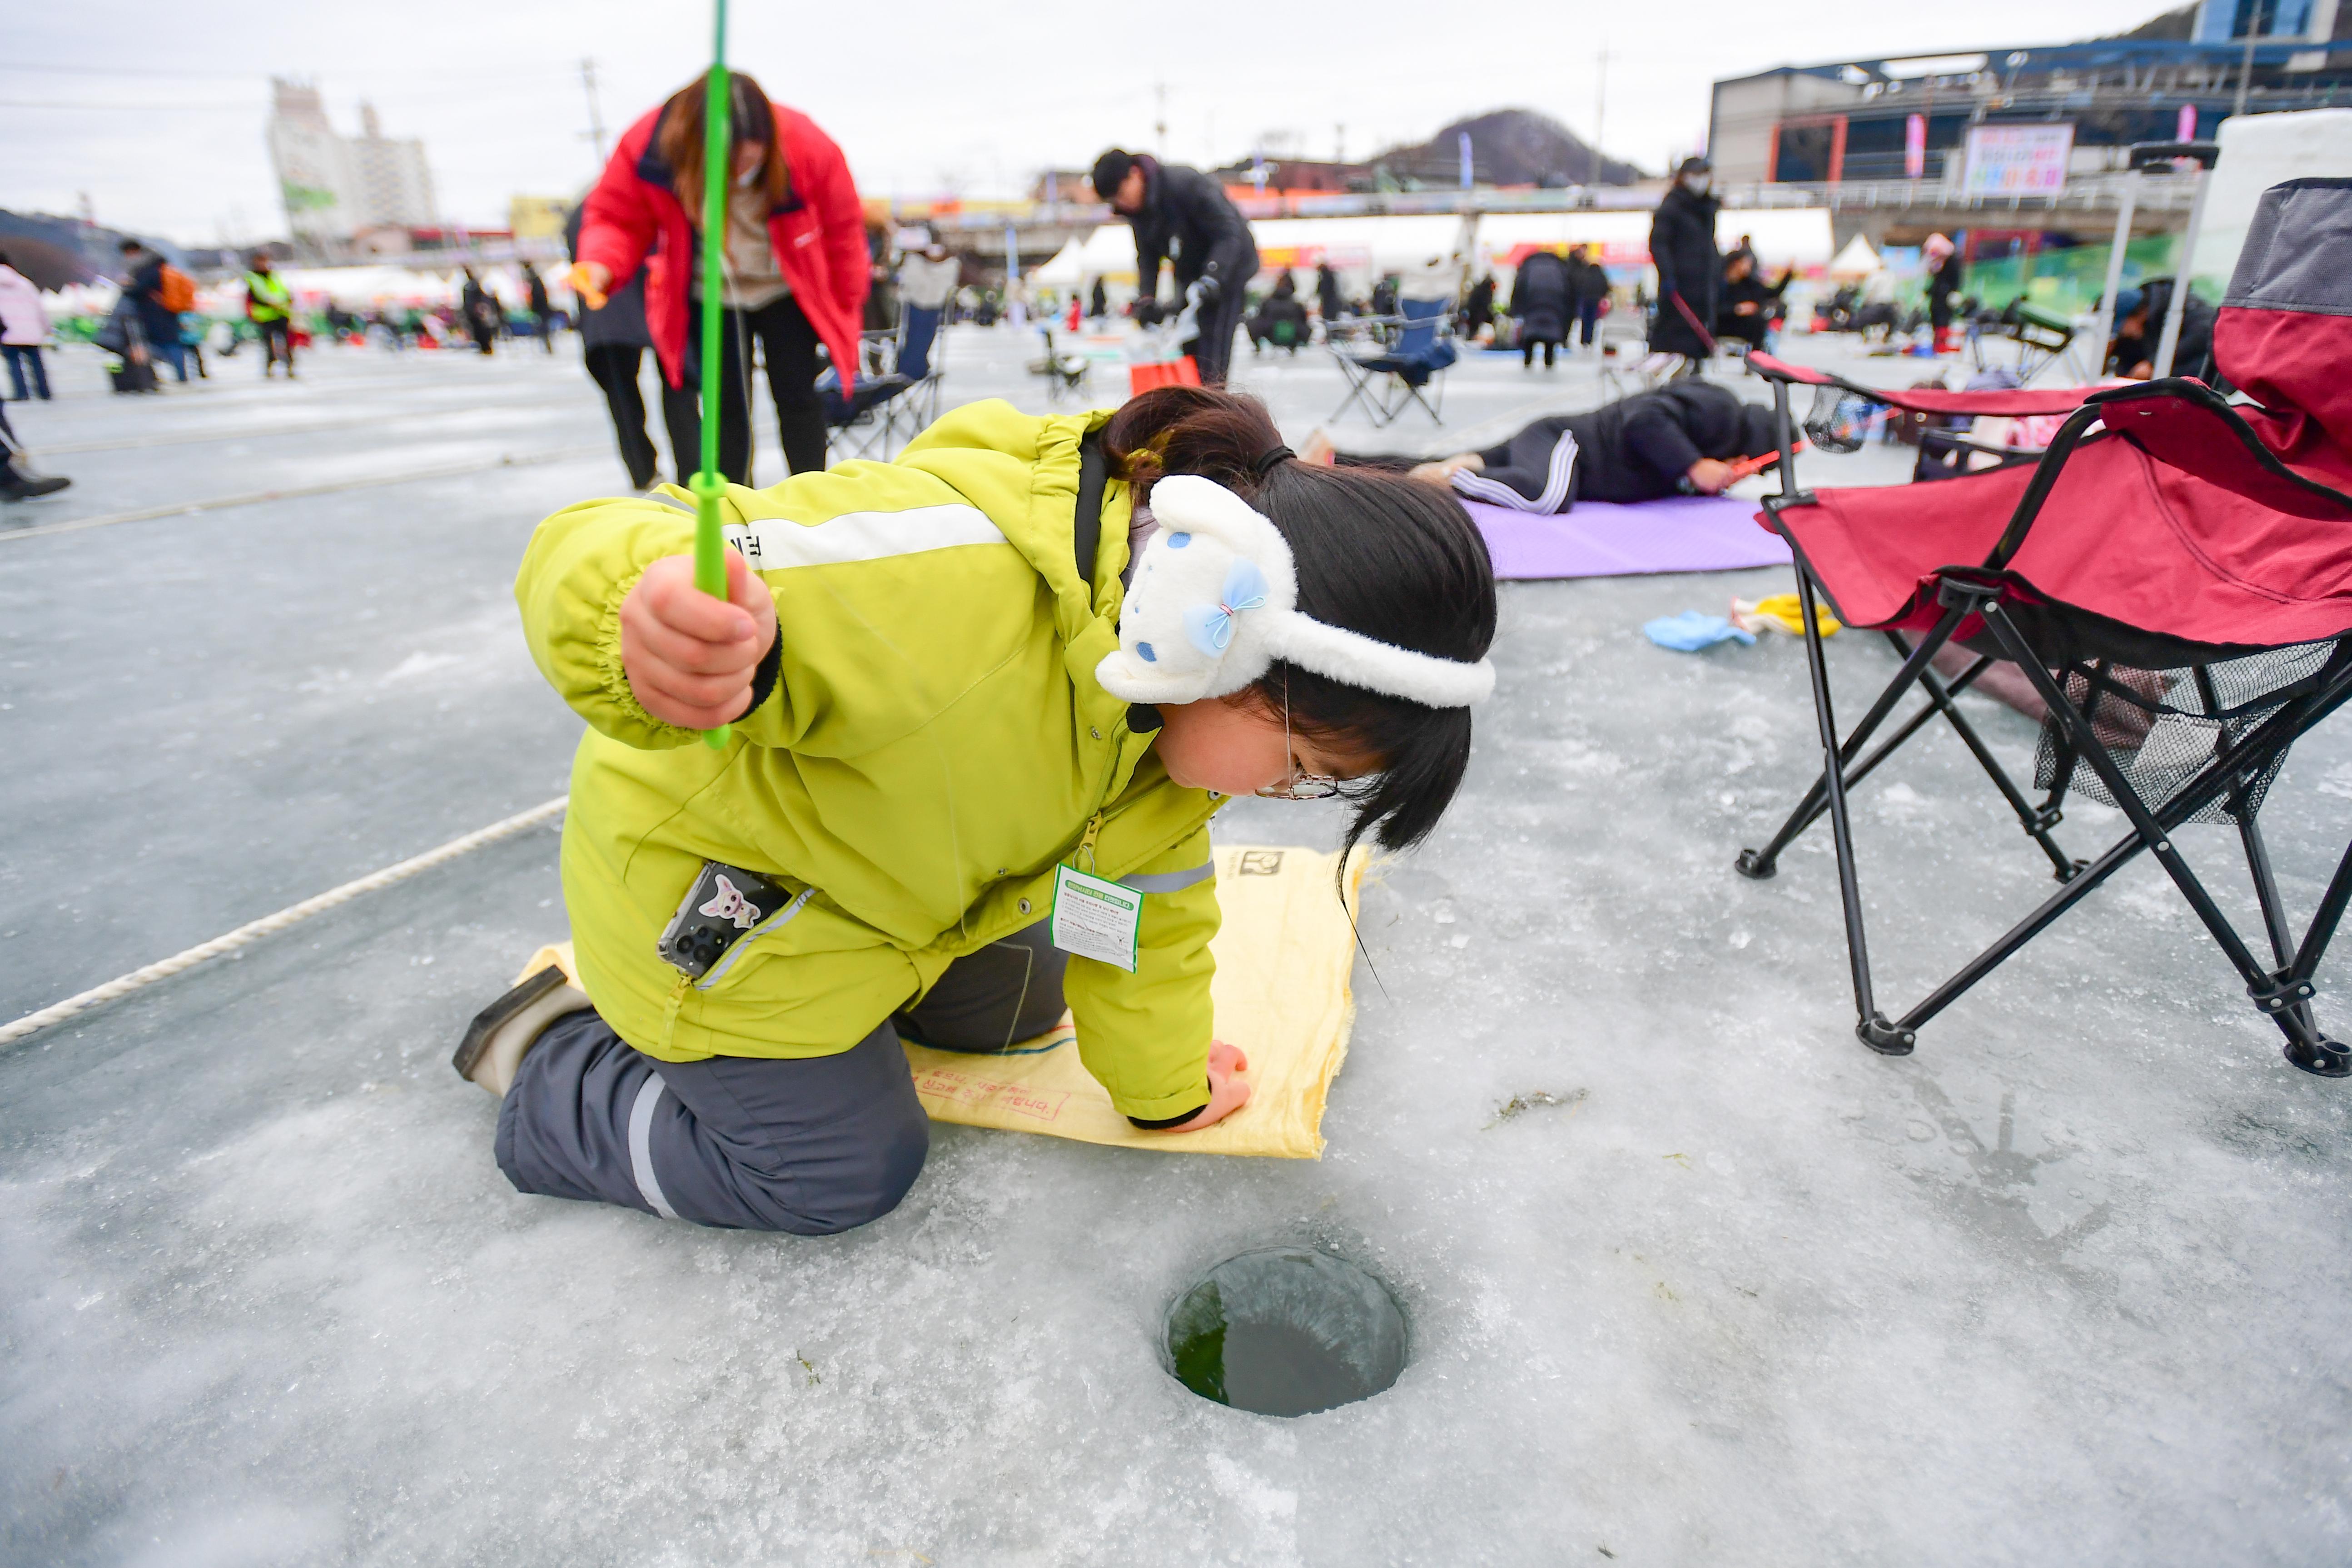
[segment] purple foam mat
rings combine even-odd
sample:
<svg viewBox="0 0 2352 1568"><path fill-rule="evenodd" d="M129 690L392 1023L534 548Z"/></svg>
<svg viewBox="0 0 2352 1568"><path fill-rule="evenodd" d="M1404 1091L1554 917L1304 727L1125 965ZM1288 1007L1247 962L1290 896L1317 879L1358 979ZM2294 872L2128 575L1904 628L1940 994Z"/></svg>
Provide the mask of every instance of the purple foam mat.
<svg viewBox="0 0 2352 1568"><path fill-rule="evenodd" d="M1787 542L1755 521L1759 510L1754 501L1727 497L1689 496L1636 504L1579 502L1566 514L1538 515L1467 500L1464 504L1482 529L1499 579L1544 579L1732 570L1790 563Z"/></svg>

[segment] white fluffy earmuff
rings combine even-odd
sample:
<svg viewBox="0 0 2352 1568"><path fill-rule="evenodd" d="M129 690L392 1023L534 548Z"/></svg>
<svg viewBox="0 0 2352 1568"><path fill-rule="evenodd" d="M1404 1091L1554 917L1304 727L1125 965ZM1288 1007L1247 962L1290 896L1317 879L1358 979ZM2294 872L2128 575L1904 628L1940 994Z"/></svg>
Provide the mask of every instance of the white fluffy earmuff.
<svg viewBox="0 0 2352 1568"><path fill-rule="evenodd" d="M1096 673L1105 689L1129 703L1179 704L1237 692L1260 679L1277 658L1343 683L1435 707L1467 707L1483 700L1493 689L1494 669L1487 660L1467 663L1424 655L1315 620L1297 611L1296 562L1281 532L1234 492L1204 477L1181 475L1161 479L1151 489L1151 507L1160 529L1145 545L1121 610L1119 649L1102 659Z"/></svg>

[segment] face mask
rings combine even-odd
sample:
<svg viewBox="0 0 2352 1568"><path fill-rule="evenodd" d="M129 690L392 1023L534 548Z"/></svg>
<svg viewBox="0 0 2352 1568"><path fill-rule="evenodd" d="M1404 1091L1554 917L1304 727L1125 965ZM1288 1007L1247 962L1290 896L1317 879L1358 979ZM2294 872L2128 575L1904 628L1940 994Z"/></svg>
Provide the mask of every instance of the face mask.
<svg viewBox="0 0 2352 1568"><path fill-rule="evenodd" d="M1703 174L1684 175L1681 182L1685 187L1694 195L1704 195L1707 193L1711 184L1710 176Z"/></svg>

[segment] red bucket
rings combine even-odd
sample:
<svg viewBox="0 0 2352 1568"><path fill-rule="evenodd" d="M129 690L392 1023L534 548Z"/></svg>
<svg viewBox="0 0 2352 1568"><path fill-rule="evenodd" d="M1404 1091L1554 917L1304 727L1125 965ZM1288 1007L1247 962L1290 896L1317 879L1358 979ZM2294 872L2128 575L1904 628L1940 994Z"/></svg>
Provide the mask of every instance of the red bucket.
<svg viewBox="0 0 2352 1568"><path fill-rule="evenodd" d="M1188 355L1172 362L1159 363L1139 363L1130 365L1130 395L1138 395L1156 387L1167 385L1202 385L1195 360Z"/></svg>

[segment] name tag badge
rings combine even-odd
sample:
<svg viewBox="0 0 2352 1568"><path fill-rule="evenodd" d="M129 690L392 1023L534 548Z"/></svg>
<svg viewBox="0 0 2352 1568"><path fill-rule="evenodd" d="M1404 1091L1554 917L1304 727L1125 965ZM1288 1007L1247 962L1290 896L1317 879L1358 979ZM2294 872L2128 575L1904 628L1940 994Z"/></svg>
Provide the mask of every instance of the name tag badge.
<svg viewBox="0 0 2352 1568"><path fill-rule="evenodd" d="M1061 951L1109 964L1132 973L1138 967L1138 938L1144 895L1139 891L1060 865L1056 869L1050 933L1054 945Z"/></svg>

